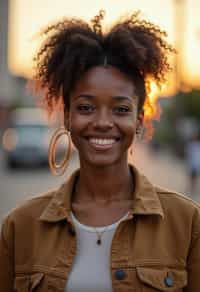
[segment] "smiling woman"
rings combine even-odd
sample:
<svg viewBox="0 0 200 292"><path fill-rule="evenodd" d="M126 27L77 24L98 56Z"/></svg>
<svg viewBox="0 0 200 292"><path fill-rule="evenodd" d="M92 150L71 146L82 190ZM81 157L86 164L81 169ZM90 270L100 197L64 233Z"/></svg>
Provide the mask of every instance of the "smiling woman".
<svg viewBox="0 0 200 292"><path fill-rule="evenodd" d="M133 83L129 78L114 67L95 66L86 72L76 85L70 96L70 111L66 111L65 120L66 127L70 129L72 140L79 151L80 163L84 165L86 161L91 164L100 166L113 164L126 159L128 149L132 143L136 129L137 111L137 107L138 101Z"/></svg>
<svg viewBox="0 0 200 292"><path fill-rule="evenodd" d="M55 164L55 153L56 143L62 134L67 135L77 148L80 160L80 168L59 188L28 201L11 212L3 223L0 240L0 291L13 292L30 291L45 292L50 291L75 292L152 291L195 292L200 291L199 271L200 267L200 210L199 205L183 196L155 186L132 165L127 162L128 151L133 142L135 135L140 132L144 119L144 105L148 100L148 83L150 78L159 83L165 79L165 74L169 71L168 54L174 50L165 41L166 34L152 24L140 19L137 13L117 24L104 33L101 22L105 14L101 11L89 24L81 20L67 19L47 28L44 32L46 39L36 58L36 70L34 79L36 90L43 93L43 99L49 112L55 111L61 103L64 122L60 130L56 131L50 144L49 158L51 170L58 175L65 171L71 149L66 146L66 157L60 165Z"/></svg>

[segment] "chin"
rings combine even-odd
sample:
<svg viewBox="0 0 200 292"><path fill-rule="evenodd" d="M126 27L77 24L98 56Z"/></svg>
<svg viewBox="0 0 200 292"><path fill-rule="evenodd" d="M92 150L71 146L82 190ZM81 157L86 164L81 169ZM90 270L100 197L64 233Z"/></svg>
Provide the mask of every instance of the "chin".
<svg viewBox="0 0 200 292"><path fill-rule="evenodd" d="M109 167L114 166L123 162L124 160L127 161L127 155L120 155L122 156L112 157L108 157L104 156L98 157L86 157L88 158L81 161L86 165L88 164L89 165L95 167ZM121 157L124 156L123 158Z"/></svg>

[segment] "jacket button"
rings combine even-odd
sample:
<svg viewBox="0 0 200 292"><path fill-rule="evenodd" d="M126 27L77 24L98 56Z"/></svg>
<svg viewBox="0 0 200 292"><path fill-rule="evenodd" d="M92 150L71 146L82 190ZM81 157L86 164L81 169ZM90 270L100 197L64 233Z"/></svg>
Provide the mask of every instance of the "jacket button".
<svg viewBox="0 0 200 292"><path fill-rule="evenodd" d="M115 278L118 280L123 280L126 276L126 274L124 270L123 269L119 269L115 271Z"/></svg>
<svg viewBox="0 0 200 292"><path fill-rule="evenodd" d="M73 227L69 227L68 231L71 236L75 236L75 231Z"/></svg>
<svg viewBox="0 0 200 292"><path fill-rule="evenodd" d="M174 282L172 278L173 277L167 276L166 276L164 281L166 286L168 287L172 287L174 283Z"/></svg>

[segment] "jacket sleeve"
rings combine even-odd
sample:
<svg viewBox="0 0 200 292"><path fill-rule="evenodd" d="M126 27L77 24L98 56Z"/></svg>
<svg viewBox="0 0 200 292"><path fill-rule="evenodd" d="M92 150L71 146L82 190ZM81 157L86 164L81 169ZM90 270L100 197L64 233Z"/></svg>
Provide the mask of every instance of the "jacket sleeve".
<svg viewBox="0 0 200 292"><path fill-rule="evenodd" d="M14 234L13 230L14 230L12 223L11 224L10 220L8 216L1 227L0 240L0 291L12 292L14 289L14 247L13 249L14 243Z"/></svg>
<svg viewBox="0 0 200 292"><path fill-rule="evenodd" d="M200 290L200 231L196 236L192 243L188 257L187 269L188 275L188 284L184 291L185 292L199 292Z"/></svg>

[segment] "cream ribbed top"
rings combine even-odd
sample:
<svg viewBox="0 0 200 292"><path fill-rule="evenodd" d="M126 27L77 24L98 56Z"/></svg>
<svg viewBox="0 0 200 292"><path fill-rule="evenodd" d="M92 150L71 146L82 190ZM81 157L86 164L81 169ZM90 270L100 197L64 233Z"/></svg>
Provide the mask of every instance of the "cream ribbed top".
<svg viewBox="0 0 200 292"><path fill-rule="evenodd" d="M65 292L78 292L82 291L93 292L112 292L112 284L110 270L110 250L113 236L115 231L117 227L120 222L128 217L128 213L124 216L118 221L111 225L96 228L89 226L84 225L78 221L75 217L73 213L71 213L72 220L74 224L76 230L77 238L77 249L75 258L66 288ZM97 245L97 241L98 237L97 232L99 233L103 232L101 237L102 241L101 245Z"/></svg>

